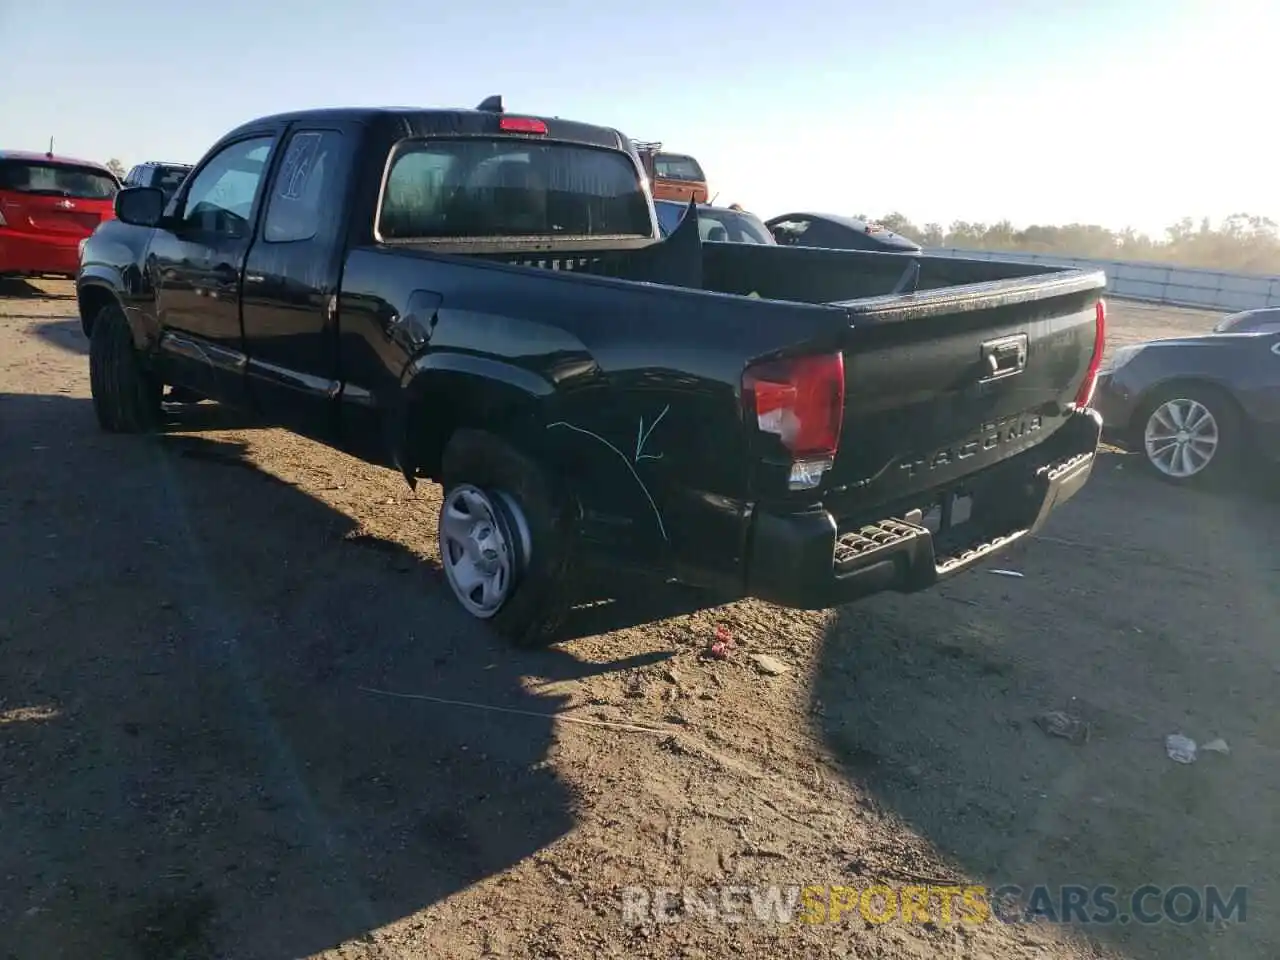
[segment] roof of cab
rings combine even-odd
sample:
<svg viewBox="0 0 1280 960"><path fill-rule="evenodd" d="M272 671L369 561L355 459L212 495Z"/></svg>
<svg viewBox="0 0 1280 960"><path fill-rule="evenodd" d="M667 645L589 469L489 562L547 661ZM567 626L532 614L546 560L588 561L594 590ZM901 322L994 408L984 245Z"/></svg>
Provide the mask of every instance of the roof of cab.
<svg viewBox="0 0 1280 960"><path fill-rule="evenodd" d="M101 163L53 154L28 151L0 150L0 160L13 160L27 162L37 162L71 166L88 167L110 173L110 169Z"/></svg>
<svg viewBox="0 0 1280 960"><path fill-rule="evenodd" d="M307 122L352 122L399 127L399 136L404 138L433 136L502 134L495 121L507 115L540 120L546 123L549 136L553 139L616 149L627 150L631 142L616 129L557 118L525 113L471 109L408 107L340 107L301 110L260 117L242 124L227 134L225 139L262 127Z"/></svg>

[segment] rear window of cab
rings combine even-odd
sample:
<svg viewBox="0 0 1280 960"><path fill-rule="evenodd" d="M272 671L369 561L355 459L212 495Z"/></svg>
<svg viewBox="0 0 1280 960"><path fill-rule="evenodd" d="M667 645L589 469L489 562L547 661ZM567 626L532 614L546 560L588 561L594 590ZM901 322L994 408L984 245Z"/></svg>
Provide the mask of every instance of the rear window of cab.
<svg viewBox="0 0 1280 960"><path fill-rule="evenodd" d="M107 172L93 168L62 163L11 159L0 159L0 191L86 200L112 200L118 191L116 180Z"/></svg>
<svg viewBox="0 0 1280 960"><path fill-rule="evenodd" d="M655 175L660 178L692 182L701 182L705 179L702 169L693 157L667 154L658 154L654 159L654 165Z"/></svg>
<svg viewBox="0 0 1280 960"><path fill-rule="evenodd" d="M638 170L629 154L605 148L510 138L469 137L408 140L395 147L385 180L375 233L383 240L418 240L531 236L559 238L649 237L652 233L650 209Z"/></svg>

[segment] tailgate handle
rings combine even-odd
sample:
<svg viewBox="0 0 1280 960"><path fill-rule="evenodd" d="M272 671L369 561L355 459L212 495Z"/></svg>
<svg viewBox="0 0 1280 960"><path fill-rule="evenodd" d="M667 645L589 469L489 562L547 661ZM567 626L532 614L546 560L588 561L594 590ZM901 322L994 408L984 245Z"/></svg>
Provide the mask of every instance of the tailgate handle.
<svg viewBox="0 0 1280 960"><path fill-rule="evenodd" d="M1024 333L983 343L981 347L981 373L979 382L984 383L1021 373L1026 367L1028 348L1028 336Z"/></svg>

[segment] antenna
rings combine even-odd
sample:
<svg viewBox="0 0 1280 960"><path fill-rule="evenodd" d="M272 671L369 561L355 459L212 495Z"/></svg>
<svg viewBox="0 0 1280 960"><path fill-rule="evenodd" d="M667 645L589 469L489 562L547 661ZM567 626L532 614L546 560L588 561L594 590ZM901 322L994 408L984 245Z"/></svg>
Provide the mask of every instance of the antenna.
<svg viewBox="0 0 1280 960"><path fill-rule="evenodd" d="M475 108L479 111L501 113L505 112L503 103L502 96L500 94L487 97Z"/></svg>
<svg viewBox="0 0 1280 960"><path fill-rule="evenodd" d="M54 139L51 135L49 142L48 150L46 156L52 159L53 155Z"/></svg>

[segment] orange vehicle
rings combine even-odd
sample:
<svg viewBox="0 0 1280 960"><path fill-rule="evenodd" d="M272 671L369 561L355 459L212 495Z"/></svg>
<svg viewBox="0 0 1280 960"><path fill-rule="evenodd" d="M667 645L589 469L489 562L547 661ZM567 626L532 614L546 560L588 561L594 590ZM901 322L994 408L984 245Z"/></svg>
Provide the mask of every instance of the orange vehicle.
<svg viewBox="0 0 1280 960"><path fill-rule="evenodd" d="M702 169L695 158L688 155L664 152L660 142L633 141L651 184L652 195L655 200L667 200L705 204L709 202L709 189Z"/></svg>

